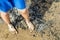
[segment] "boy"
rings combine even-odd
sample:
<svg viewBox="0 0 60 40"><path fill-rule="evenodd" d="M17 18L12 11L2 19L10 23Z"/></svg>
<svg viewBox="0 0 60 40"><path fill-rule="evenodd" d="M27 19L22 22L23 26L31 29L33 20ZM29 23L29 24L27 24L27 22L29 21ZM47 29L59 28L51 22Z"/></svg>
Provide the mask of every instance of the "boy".
<svg viewBox="0 0 60 40"><path fill-rule="evenodd" d="M17 8L19 13L23 16L25 20L27 25L28 25L28 27L31 31L34 30L34 26L30 21L29 16L28 12L29 14L27 7L26 9L25 1L23 0L0 0L0 13L2 18L8 26L9 27L9 31L13 32L16 31L12 24L11 25L10 20L8 10L9 10L15 7Z"/></svg>

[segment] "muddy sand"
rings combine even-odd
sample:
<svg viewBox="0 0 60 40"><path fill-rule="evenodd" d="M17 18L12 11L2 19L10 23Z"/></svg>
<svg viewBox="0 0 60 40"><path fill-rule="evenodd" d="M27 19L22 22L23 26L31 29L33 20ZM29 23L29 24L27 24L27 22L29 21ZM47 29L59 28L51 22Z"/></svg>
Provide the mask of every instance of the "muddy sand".
<svg viewBox="0 0 60 40"><path fill-rule="evenodd" d="M14 34L10 33L6 24L4 23L0 23L0 40L60 40L60 2L53 2L48 10L44 12L44 17L43 18L46 22L49 21L53 23L46 28L39 32L32 32L32 33L28 31L30 30L27 29L25 30L21 28L18 28L18 32L20 32L18 34ZM48 4L47 3L47 5L48 5Z"/></svg>

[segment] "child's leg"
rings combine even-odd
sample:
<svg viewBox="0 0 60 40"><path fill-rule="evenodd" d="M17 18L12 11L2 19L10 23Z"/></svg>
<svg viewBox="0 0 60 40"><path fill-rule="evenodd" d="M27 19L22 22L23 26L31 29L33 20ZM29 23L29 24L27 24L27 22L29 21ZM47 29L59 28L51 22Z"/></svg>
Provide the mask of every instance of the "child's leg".
<svg viewBox="0 0 60 40"><path fill-rule="evenodd" d="M10 21L9 14L4 12L0 12L1 14L2 19L4 20L6 24L10 24Z"/></svg>
<svg viewBox="0 0 60 40"><path fill-rule="evenodd" d="M29 14L28 9L24 8L26 9L18 10L18 11L24 18L28 26L28 27L31 31L34 30L34 26L31 22L29 16Z"/></svg>
<svg viewBox="0 0 60 40"><path fill-rule="evenodd" d="M0 12L2 18L8 26L9 27L9 31L15 31L15 29L11 23L10 25L10 21L9 14L4 12Z"/></svg>
<svg viewBox="0 0 60 40"><path fill-rule="evenodd" d="M18 10L18 11L24 18L27 24L29 29L32 30L34 29L34 26L30 21L28 9L26 9L26 7L25 0L15 0L17 1L13 0L15 1L13 2L15 6Z"/></svg>

